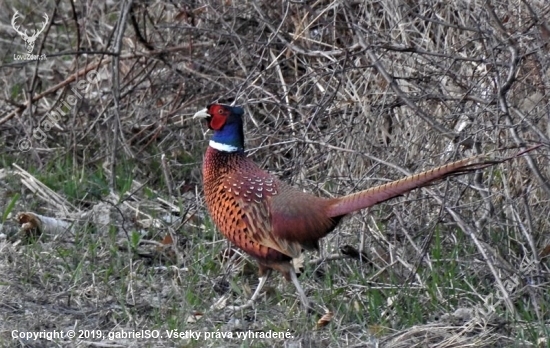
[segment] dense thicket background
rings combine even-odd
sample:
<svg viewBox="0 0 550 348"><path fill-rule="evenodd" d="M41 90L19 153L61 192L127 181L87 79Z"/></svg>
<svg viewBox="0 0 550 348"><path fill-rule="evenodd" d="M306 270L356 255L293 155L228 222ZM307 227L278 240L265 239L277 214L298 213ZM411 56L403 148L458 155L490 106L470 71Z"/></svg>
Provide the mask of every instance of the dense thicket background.
<svg viewBox="0 0 550 348"><path fill-rule="evenodd" d="M189 118L195 111L216 100L244 105L247 147L256 162L288 182L321 196L343 195L479 152L502 158L538 143L549 144L550 4L542 0L448 1L229 1L191 1L76 2L68 1L7 1L0 3L0 96L0 340L3 346L51 346L52 342L11 339L11 330L116 330L167 329L235 332L244 330L293 332L293 339L182 340L184 346L383 346L387 347L546 346L549 333L548 256L550 248L548 147L543 147L521 159L420 190L351 217L324 242L321 255L331 260L320 264L316 254L307 254L301 281L315 304L335 315L327 326L315 328L317 317L302 314L294 289L275 276L255 309L235 314L219 308L246 300L257 281L248 259L238 258L208 220L202 197L200 166L208 137L205 126ZM20 232L14 219L25 210L71 222L67 231ZM58 346L109 344L138 347L176 344L169 340L87 339L76 341L56 340ZM31 53L46 56L42 61L17 60L28 48L12 24L28 35L39 33Z"/></svg>

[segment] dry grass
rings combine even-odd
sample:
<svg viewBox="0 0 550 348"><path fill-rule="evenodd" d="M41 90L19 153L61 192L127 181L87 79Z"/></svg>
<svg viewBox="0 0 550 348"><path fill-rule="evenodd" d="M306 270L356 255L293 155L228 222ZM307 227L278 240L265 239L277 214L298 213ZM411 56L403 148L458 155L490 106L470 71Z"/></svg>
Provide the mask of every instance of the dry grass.
<svg viewBox="0 0 550 348"><path fill-rule="evenodd" d="M238 102L247 110L246 130L248 151L257 162L286 181L322 196L346 194L468 155L491 152L503 157L533 143L548 143L550 106L547 92L550 81L550 6L544 1L360 1L192 1L176 5L166 1L86 3L47 1L40 4L9 0L0 5L3 90L0 105L0 213L0 346L286 346L451 347L544 346L549 332L548 253L550 174L546 147L525 158L415 192L349 218L323 244L323 254L335 256L332 261L310 266L317 255L306 255L306 274L301 277L306 291L319 307L335 312L331 324L315 330L316 319L302 314L292 286L272 278L266 296L255 309L241 314L209 309L216 300L243 301L255 285L254 268L242 257L223 264L219 256L227 246L208 220L201 195L200 163L206 144L205 127L190 120L191 114L214 100ZM245 330L291 332L293 339L174 340L102 339L31 341L10 338L12 330L66 330L70 328L107 331L151 329L238 332ZM71 228L61 233L21 234L13 218L26 210L72 222ZM37 62L13 59L25 51L23 40L10 25L15 9L19 10L21 28L37 29L46 12L50 20L32 50L48 58ZM348 258L339 251L344 246L365 251L369 262Z"/></svg>

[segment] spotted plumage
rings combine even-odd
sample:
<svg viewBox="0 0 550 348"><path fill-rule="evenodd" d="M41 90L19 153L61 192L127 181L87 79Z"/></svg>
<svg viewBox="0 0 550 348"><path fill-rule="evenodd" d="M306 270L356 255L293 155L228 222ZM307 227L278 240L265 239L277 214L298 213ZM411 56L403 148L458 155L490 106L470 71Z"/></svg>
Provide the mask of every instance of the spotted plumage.
<svg viewBox="0 0 550 348"><path fill-rule="evenodd" d="M206 203L213 220L224 236L259 262L261 278L260 283L251 299L246 305L238 308L250 306L257 297L271 270L277 270L294 283L304 306L308 307L308 301L297 279L290 261L300 256L302 249L314 249L318 247L318 241L332 231L344 216L358 210L364 209L450 175L455 175L490 166L503 161L488 161L479 156L457 161L422 173L342 197L329 199L317 197L303 192L284 183L260 168L244 154L244 139L242 117L244 113L242 108L219 104L213 104L196 113L195 117L205 118L209 127L214 132L203 161L203 178Z"/></svg>
<svg viewBox="0 0 550 348"><path fill-rule="evenodd" d="M203 164L203 178L206 203L215 223L226 238L259 261L262 265L281 271L286 278L290 280L289 269L289 260L299 257L303 248L317 248L317 238L313 243L308 236L327 233L335 227L339 219L326 217L326 208L331 201L306 194L284 183L261 169L245 155L243 151L225 152L208 147ZM324 222L321 229L318 224Z"/></svg>

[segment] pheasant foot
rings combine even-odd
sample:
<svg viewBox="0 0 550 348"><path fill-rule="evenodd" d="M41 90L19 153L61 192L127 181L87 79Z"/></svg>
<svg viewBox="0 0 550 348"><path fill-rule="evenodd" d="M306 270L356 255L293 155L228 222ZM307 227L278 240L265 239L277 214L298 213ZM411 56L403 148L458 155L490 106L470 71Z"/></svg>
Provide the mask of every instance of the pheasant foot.
<svg viewBox="0 0 550 348"><path fill-rule="evenodd" d="M226 308L232 311L237 311L253 307L255 302L258 298L262 289L271 273L271 269L267 269L265 274L261 277L259 277L259 283L254 292L252 296L245 304L238 306L227 306ZM291 280L297 291L303 306L307 313L312 309L306 296L304 290L303 290L293 269L289 270Z"/></svg>
<svg viewBox="0 0 550 348"><path fill-rule="evenodd" d="M237 311L245 309L252 307L259 296L261 291L265 284L271 272L272 271L268 269L264 275L260 277L259 278L259 283L254 292L252 296L245 304L238 306L231 306L225 307L233 311Z"/></svg>

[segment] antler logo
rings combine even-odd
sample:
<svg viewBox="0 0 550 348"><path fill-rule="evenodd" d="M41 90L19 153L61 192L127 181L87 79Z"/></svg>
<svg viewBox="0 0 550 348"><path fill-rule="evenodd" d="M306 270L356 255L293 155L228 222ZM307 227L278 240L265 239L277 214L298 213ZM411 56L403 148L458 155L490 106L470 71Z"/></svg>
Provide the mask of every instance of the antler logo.
<svg viewBox="0 0 550 348"><path fill-rule="evenodd" d="M42 24L42 28L38 30L33 28L31 36L27 35L27 29L23 32L19 30L20 26L16 24L16 21L20 16L17 10L12 18L11 22L12 26L18 34L22 37L25 42L25 46L27 50L27 53L31 54L34 48L35 42L39 34L43 32L48 22L49 18L47 14L43 16L45 20Z"/></svg>

